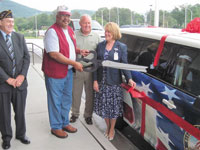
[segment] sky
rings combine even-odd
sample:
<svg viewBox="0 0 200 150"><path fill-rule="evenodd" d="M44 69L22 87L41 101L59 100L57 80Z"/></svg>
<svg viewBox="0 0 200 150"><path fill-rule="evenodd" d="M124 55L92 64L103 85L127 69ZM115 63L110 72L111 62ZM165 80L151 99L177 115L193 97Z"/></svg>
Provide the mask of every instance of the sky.
<svg viewBox="0 0 200 150"><path fill-rule="evenodd" d="M13 1L24 5L33 8L35 8L42 11L51 11L55 10L57 6L62 5L66 5L70 9L79 9L94 10L98 10L98 8L106 7L109 8L115 7L124 8L129 8L129 9L138 13L144 13L150 10L150 8L154 10L155 8L155 2L156 0L11 0ZM177 7L181 5L193 5L199 3L200 5L200 0L157 0L158 6L160 9L169 11L176 7Z"/></svg>

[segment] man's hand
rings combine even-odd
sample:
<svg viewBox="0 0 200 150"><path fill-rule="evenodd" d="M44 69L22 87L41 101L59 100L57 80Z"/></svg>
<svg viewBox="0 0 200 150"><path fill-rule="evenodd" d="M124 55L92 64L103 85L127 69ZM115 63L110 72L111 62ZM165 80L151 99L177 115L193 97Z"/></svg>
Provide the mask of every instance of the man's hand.
<svg viewBox="0 0 200 150"><path fill-rule="evenodd" d="M23 82L25 78L24 75L18 75L16 79L16 85L14 86L19 87L20 87Z"/></svg>
<svg viewBox="0 0 200 150"><path fill-rule="evenodd" d="M16 88L16 79L12 78L8 78L6 81L7 83L15 88Z"/></svg>
<svg viewBox="0 0 200 150"><path fill-rule="evenodd" d="M73 66L75 69L81 72L83 71L83 65L81 63L77 62L75 62L75 64Z"/></svg>
<svg viewBox="0 0 200 150"><path fill-rule="evenodd" d="M85 57L85 56L89 55L89 50L80 50L80 54Z"/></svg>

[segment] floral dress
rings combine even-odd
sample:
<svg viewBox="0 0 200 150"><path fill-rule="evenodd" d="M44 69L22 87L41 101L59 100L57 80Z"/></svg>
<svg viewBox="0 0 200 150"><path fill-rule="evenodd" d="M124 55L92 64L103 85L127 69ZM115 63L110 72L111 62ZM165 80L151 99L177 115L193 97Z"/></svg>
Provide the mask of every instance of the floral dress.
<svg viewBox="0 0 200 150"><path fill-rule="evenodd" d="M119 116L122 116L123 108L123 96L122 89L120 85L110 85L106 84L106 68L107 67L103 68L103 76L102 80L99 84L99 92L95 92L94 97L94 111L95 113L103 118L115 119ZM104 60L107 60L109 55L109 51L105 50L104 56Z"/></svg>

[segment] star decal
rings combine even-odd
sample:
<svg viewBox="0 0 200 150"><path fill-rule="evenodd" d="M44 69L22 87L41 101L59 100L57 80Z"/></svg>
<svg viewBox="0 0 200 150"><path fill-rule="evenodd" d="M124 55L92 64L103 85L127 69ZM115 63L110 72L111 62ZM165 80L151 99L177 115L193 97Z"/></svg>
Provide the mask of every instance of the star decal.
<svg viewBox="0 0 200 150"><path fill-rule="evenodd" d="M176 89L171 90L167 87L165 85L165 91L161 92L162 94L167 95L169 100L172 100L172 98L180 99L177 95L176 97L175 91L176 93Z"/></svg>
<svg viewBox="0 0 200 150"><path fill-rule="evenodd" d="M157 131L157 135L162 142L164 143L168 143L166 146L166 144L164 145L168 148L166 149L171 149L169 146L169 142L174 145L172 141L171 141L169 137L169 133L165 133L159 126L156 131ZM157 116L163 119L162 115L161 117L160 115L161 114L156 114Z"/></svg>
<svg viewBox="0 0 200 150"><path fill-rule="evenodd" d="M148 92L154 93L153 92L150 88L149 85L150 87L150 83L146 84L144 82L140 82L142 83L142 86L138 87L138 89L140 92L144 92L147 96L148 94Z"/></svg>
<svg viewBox="0 0 200 150"><path fill-rule="evenodd" d="M167 146L166 144L164 145L168 148L166 149L171 149L169 146L169 142L174 145L172 141L171 141L169 137L169 133L162 132L164 131L159 128L158 128L157 132L158 130L157 135L159 138L163 143L167 143Z"/></svg>

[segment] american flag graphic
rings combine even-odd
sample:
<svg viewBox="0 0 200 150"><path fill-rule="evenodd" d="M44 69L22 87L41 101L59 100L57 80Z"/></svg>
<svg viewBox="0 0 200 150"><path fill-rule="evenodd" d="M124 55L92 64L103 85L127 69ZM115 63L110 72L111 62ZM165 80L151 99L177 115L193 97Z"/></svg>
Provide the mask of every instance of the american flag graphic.
<svg viewBox="0 0 200 150"><path fill-rule="evenodd" d="M192 114L195 113L193 105L195 101L195 98L185 93L149 76L143 73L135 71L132 71L132 79L136 82L137 86L135 90L128 88L127 85L122 86L129 91L133 97L141 99L143 103L152 106L156 111L156 124L155 126L156 130L157 142L155 148L158 150L184 150L184 142L185 144L184 137L185 133L189 133L196 141L196 148L199 148L200 142L198 142L200 139L200 130L188 122L187 118L192 118ZM146 129L141 129L141 131L145 132ZM140 128L145 128L144 125ZM143 125L145 120L143 119ZM187 113L191 111L192 113Z"/></svg>

